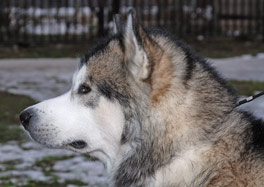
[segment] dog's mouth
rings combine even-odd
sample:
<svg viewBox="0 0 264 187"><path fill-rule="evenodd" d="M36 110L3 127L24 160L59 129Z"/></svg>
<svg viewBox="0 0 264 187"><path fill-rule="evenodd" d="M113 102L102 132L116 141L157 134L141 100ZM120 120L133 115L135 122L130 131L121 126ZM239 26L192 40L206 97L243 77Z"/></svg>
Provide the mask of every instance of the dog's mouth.
<svg viewBox="0 0 264 187"><path fill-rule="evenodd" d="M76 140L78 141L74 141L69 144L68 145L76 149L82 149L86 147L87 145L87 143L81 140Z"/></svg>

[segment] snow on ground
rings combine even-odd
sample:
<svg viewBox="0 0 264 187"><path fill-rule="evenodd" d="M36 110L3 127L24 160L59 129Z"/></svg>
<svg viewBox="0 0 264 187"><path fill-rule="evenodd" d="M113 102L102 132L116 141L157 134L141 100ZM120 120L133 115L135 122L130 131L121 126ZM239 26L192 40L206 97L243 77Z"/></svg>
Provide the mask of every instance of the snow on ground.
<svg viewBox="0 0 264 187"><path fill-rule="evenodd" d="M228 79L245 80L249 80L264 81L264 53L259 53L258 55L254 56L248 55L244 55L239 57L235 57L222 59L211 59L209 60L211 63L223 76L224 77Z"/></svg>
<svg viewBox="0 0 264 187"><path fill-rule="evenodd" d="M221 73L224 78L230 79L241 80L245 80L264 81L264 53L260 53L255 56L249 55L244 55L239 57L235 57L222 59L210 59L209 61L213 67L217 69L219 73ZM264 118L264 96L261 97L256 99L250 102L239 107L240 109L248 111L261 118Z"/></svg>
<svg viewBox="0 0 264 187"><path fill-rule="evenodd" d="M29 142L19 145L15 142L10 142L0 146L0 178L6 177L10 177L12 182L18 184L24 184L30 179L42 181L52 181L52 175L55 175L59 177L59 182L64 182L67 180L79 180L92 186L96 185L107 186L107 180L106 175L103 164L98 161L92 161L82 155L75 153L71 151L56 149L49 149L37 144L33 142ZM40 161L44 158L58 158L62 157L67 159L57 161L52 167L47 170L52 171L46 177L44 169L45 171L48 168L44 164L44 168L35 164ZM13 166L10 170L10 163L13 163ZM1 179L0 184L1 186Z"/></svg>
<svg viewBox="0 0 264 187"><path fill-rule="evenodd" d="M71 179L78 179L92 186L100 185L107 186L107 178L102 164L98 161L91 161L84 156L79 154L64 150L58 150L45 148L33 142L28 142L20 145L16 142L10 142L0 146L0 186L1 184L1 177L11 176L10 181L23 183L30 178L36 180L48 181L54 175L58 177L60 182ZM27 95L39 101L54 97L63 93L71 87L71 78L78 63L78 59L64 58L66 59L22 59L18 60L14 59L5 60L7 59L0 60L0 89L8 92ZM264 54L258 54L256 57L246 56L223 59L211 59L210 62L223 76L230 79L247 80L255 80L264 81ZM36 166L36 162L48 156L62 157L66 156L67 158L55 162L51 169L52 175L47 176L41 167ZM254 101L241 107L242 109L251 111L260 117L264 117L264 96ZM13 163L13 168L6 168L5 163Z"/></svg>
<svg viewBox="0 0 264 187"><path fill-rule="evenodd" d="M53 97L57 96L69 90L71 86L72 76L78 64L79 59L64 58L66 59L21 59L17 60L7 59L0 60L0 90L5 91L12 93L22 94L27 95L39 101L41 101Z"/></svg>

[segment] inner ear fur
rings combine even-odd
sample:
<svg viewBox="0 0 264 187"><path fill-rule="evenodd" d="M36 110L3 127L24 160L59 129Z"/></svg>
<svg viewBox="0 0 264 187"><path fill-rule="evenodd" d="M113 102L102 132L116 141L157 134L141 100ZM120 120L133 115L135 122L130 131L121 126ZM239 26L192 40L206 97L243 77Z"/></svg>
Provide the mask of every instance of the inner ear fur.
<svg viewBox="0 0 264 187"><path fill-rule="evenodd" d="M139 33L142 40L142 44L149 60L149 67L144 68L149 70L149 77L142 81L149 83L151 87L151 97L152 103L157 103L160 101L161 97L165 95L169 90L172 81L173 67L170 57L164 53L163 49L151 38L147 34L143 29L143 27L139 28Z"/></svg>
<svg viewBox="0 0 264 187"><path fill-rule="evenodd" d="M136 80L147 81L150 77L152 72L152 68L153 64L154 64L161 59L163 53L162 50L157 43L150 38L143 28L138 19L134 10L130 10L129 14L128 14L126 27L125 34L125 39L126 57L129 64L129 68L131 71Z"/></svg>
<svg viewBox="0 0 264 187"><path fill-rule="evenodd" d="M140 78L139 80L149 84L151 88L151 99L153 103L157 103L160 99L169 89L171 85L172 77L173 65L172 65L170 57L164 53L164 51L155 40L150 37L139 22L136 16L133 10L128 17L126 29L125 37L132 37L127 39L128 44L126 50L131 50L135 53L138 52L133 50L139 50L138 54L145 55L147 59L143 59L142 62L135 62L138 72L140 72ZM129 46L134 45L133 48ZM131 56L128 58L132 58Z"/></svg>

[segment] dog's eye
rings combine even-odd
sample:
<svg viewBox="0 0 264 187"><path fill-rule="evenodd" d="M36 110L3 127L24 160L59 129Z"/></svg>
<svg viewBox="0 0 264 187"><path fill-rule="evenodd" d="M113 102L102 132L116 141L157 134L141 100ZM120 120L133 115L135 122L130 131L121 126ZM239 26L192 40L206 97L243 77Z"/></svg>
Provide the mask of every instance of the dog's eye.
<svg viewBox="0 0 264 187"><path fill-rule="evenodd" d="M80 94L86 94L90 92L91 90L91 89L88 85L84 84L83 84L79 87L78 92Z"/></svg>

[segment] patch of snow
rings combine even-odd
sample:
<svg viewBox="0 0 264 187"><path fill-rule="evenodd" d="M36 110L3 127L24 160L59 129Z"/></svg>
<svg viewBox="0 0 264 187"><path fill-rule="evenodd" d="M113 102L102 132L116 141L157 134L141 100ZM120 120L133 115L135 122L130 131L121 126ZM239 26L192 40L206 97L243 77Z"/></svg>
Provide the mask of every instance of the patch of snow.
<svg viewBox="0 0 264 187"><path fill-rule="evenodd" d="M258 53L256 56L256 58L260 59L264 59L264 53Z"/></svg>
<svg viewBox="0 0 264 187"><path fill-rule="evenodd" d="M28 170L24 171L20 170L13 170L2 172L0 173L0 177L11 177L11 181L13 179L15 179L15 182L28 180L29 179L33 179L41 181L46 181L51 179L52 178L48 176L48 177L44 175L45 174L41 171L39 171L35 169L33 170Z"/></svg>
<svg viewBox="0 0 264 187"><path fill-rule="evenodd" d="M246 55L242 55L241 58L241 59L245 60L249 60L253 58L253 56L248 54L244 54Z"/></svg>
<svg viewBox="0 0 264 187"><path fill-rule="evenodd" d="M239 106L239 109L249 112L253 114L259 118L260 118L264 119L264 96L262 96L248 103L242 104L244 105Z"/></svg>
<svg viewBox="0 0 264 187"><path fill-rule="evenodd" d="M20 146L13 142L5 144L0 144L0 163L10 162L10 161L14 162L14 169L5 171L5 166L0 165L0 171L1 169L0 177L8 177L15 182L25 182L29 179L44 181L50 180L52 178L49 176L45 176L42 168L35 165L36 161L40 160L45 157L52 156L56 157L67 156L73 156L73 158L68 159L59 161L55 161L55 163L51 171L51 174L59 177L59 182L64 182L71 179L74 180L78 179L85 183L93 185L99 184L107 187L108 182L106 172L102 163L98 161L93 161L89 160L83 155L78 154L71 151L56 149L49 149L42 146L33 142L28 142L24 143Z"/></svg>

